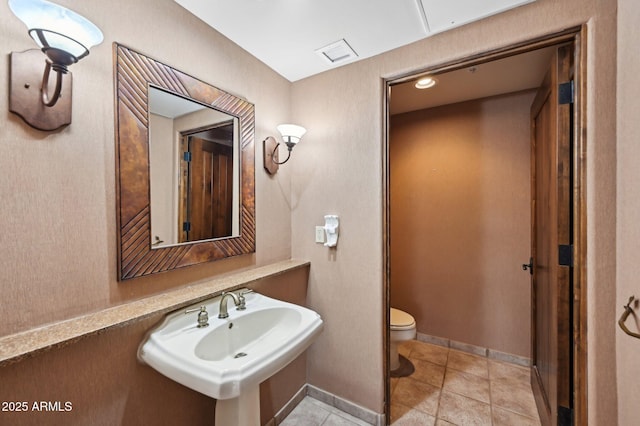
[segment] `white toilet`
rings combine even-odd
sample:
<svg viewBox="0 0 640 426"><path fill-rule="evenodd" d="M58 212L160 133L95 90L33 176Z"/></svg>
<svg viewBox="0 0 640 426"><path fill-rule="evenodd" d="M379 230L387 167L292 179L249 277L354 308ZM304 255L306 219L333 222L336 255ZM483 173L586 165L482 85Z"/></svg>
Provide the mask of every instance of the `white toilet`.
<svg viewBox="0 0 640 426"><path fill-rule="evenodd" d="M409 314L401 310L393 308L390 308L390 370L392 371L397 370L400 366L400 358L398 352L398 344L416 338L416 324L414 318Z"/></svg>

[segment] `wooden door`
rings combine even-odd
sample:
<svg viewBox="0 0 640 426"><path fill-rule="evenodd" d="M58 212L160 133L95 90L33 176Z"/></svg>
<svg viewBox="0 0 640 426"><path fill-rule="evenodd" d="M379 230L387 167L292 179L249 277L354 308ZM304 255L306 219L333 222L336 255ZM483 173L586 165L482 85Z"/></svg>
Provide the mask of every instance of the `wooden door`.
<svg viewBox="0 0 640 426"><path fill-rule="evenodd" d="M573 94L572 77L573 50L571 44L556 48L550 67L531 107L532 141L532 257L533 261L532 290L532 385L542 425L570 424L572 405L572 316L571 312L572 290L572 166L571 162Z"/></svg>
<svg viewBox="0 0 640 426"><path fill-rule="evenodd" d="M232 235L233 164L233 152L232 147L209 141L193 136L189 136L189 150L191 157L189 166L187 215L188 219L187 241L193 241L224 237Z"/></svg>

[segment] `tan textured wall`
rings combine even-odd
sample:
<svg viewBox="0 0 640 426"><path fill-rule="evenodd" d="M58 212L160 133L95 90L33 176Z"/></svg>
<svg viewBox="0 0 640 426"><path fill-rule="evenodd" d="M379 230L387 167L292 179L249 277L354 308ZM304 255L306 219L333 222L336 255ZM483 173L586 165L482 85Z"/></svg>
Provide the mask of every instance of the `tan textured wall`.
<svg viewBox="0 0 640 426"><path fill-rule="evenodd" d="M616 0L539 0L533 3L369 59L294 83L292 95L292 120L308 128L308 133L299 145L289 166L296 178L292 181L292 252L295 257L309 259L312 263L309 294L312 306L326 318L324 333L309 353L309 376L312 384L381 412L384 398L383 361L383 322L384 306L382 240L382 226L383 78L395 76L586 23L589 29L588 41L589 69L587 93L588 181L589 251L588 255L589 307L589 415L592 424L610 424L617 419L616 380L610 369L615 363L615 335L610 331L616 315L615 288L615 80ZM313 242L313 229L327 212L341 216L341 235L337 250L333 252Z"/></svg>
<svg viewBox="0 0 640 426"><path fill-rule="evenodd" d="M520 264L527 263L530 253L530 108L535 92L528 91L392 116L390 123L391 269L391 306L408 311L416 319L418 332L530 358L530 275L522 271Z"/></svg>
<svg viewBox="0 0 640 426"><path fill-rule="evenodd" d="M255 254L120 283L116 279L116 251L114 110L112 42L120 42L205 81L249 100L256 106L256 161L261 158L261 140L275 132L275 125L290 120L290 83L170 0L116 0L111 2L59 0L99 25L106 39L89 56L70 68L74 75L72 124L59 132L41 132L30 128L8 110L9 52L35 48L24 26L9 10L6 2L0 2L0 123L0 284L2 288L0 336L101 309L234 270L290 258L290 169L283 168L274 179L263 174L261 162L256 165L257 247ZM151 420L148 424L160 424L164 418L173 424L211 424L213 403L136 363L135 350L144 332L154 321L150 320L86 339L78 344L0 369L1 401L24 399L74 401L73 418L63 414L12 417L11 424L40 424L56 422L68 424L140 424L142 418ZM283 386L263 404L280 403L291 396L289 388ZM296 371L305 370L304 362L297 362ZM291 382L300 385L299 374ZM6 413L0 413L3 425Z"/></svg>
<svg viewBox="0 0 640 426"><path fill-rule="evenodd" d="M268 178L259 164L256 168L257 250L255 255L245 256L122 283L116 280L114 100L112 42L118 41L203 80L247 99L256 105L256 159L261 158L261 139L275 132L276 124L288 120L290 83L184 10L172 0L119 1L107 3L94 0L86 2L61 1L95 22L105 34L105 42L93 49L89 56L70 68L74 75L73 123L59 132L40 132L25 125L20 118L8 111L8 96L1 96L0 168L3 176L0 182L0 267L3 285L1 335L96 310L185 284L223 272L290 258L289 192L289 171L286 167L273 179ZM8 53L35 47L24 26L10 11L5 1L0 8L0 87L8 87Z"/></svg>
<svg viewBox="0 0 640 426"><path fill-rule="evenodd" d="M617 293L616 300L617 316L623 313L622 305L626 305L630 296L640 297L640 265L637 257L640 239L640 169L639 165L640 153L639 137L640 133L640 87L635 81L635 77L640 71L640 56L632 53L637 47L640 30L637 24L640 19L640 3L634 0L618 0L618 56L617 61L618 99L617 131L618 137L618 161L617 250L618 254L617 273ZM640 415L640 340L626 335L612 321L610 328L615 328L617 356L619 424L623 426L637 425ZM640 306L635 302L636 321L629 317L626 324L633 332L640 332ZM609 370L612 375L614 370L612 365Z"/></svg>

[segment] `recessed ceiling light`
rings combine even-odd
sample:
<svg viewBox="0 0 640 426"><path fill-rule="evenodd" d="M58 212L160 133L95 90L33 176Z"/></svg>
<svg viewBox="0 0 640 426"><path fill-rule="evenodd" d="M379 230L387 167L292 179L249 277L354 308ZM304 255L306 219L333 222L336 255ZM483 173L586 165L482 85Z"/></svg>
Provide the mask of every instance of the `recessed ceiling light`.
<svg viewBox="0 0 640 426"><path fill-rule="evenodd" d="M416 82L415 87L419 89L425 89L430 88L436 85L437 81L438 80L434 77L425 77L420 79Z"/></svg>

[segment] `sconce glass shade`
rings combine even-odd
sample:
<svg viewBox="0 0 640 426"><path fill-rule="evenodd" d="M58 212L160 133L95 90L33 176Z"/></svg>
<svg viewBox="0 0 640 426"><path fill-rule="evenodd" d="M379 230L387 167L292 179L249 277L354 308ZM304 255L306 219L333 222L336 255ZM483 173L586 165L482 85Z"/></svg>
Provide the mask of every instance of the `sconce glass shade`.
<svg viewBox="0 0 640 426"><path fill-rule="evenodd" d="M9 0L8 4L13 13L27 26L30 35L47 56L55 63L62 65L71 65L88 54L90 48L103 42L103 35L99 28L82 16L70 10L56 4L43 0Z"/></svg>
<svg viewBox="0 0 640 426"><path fill-rule="evenodd" d="M293 124L282 124L277 126L277 129L281 134L287 146L292 147L299 142L302 137L306 132L305 128L301 126Z"/></svg>

